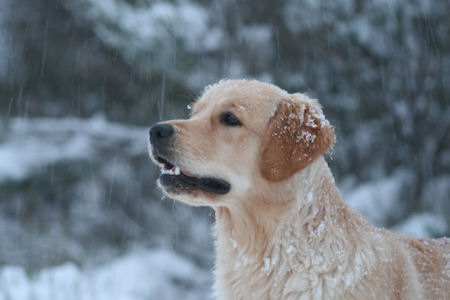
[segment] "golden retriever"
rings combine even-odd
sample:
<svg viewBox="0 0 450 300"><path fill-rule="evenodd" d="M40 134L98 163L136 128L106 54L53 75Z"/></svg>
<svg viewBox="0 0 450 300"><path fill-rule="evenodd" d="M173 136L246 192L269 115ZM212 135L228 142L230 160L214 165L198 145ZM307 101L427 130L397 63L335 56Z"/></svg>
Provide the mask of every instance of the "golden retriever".
<svg viewBox="0 0 450 300"><path fill-rule="evenodd" d="M365 218L342 201L329 168L323 156L332 148L335 140L333 128L325 118L318 102L298 93L290 94L274 85L244 80L226 80L209 87L195 104L188 120L174 120L155 124L150 131L150 156L163 170L157 184L169 197L193 205L208 205L214 209L216 218L215 233L217 254L214 290L217 299L448 299L450 292L450 239L418 239L376 228Z"/></svg>

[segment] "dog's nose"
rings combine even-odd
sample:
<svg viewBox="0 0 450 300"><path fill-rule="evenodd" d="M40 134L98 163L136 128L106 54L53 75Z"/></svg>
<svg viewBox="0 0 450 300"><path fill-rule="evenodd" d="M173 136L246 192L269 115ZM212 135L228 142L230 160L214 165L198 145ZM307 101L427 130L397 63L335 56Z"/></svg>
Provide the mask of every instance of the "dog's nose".
<svg viewBox="0 0 450 300"><path fill-rule="evenodd" d="M174 133L174 127L168 124L157 124L153 126L152 126L149 132L150 137L150 142L155 145L158 145L167 141L172 137Z"/></svg>

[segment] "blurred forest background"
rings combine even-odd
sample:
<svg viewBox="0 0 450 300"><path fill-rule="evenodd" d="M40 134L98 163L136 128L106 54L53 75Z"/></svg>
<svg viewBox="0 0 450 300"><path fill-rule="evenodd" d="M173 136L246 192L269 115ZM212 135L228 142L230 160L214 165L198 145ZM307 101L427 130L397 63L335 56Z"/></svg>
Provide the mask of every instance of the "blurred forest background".
<svg viewBox="0 0 450 300"><path fill-rule="evenodd" d="M291 92L302 92L320 100L328 118L335 127L338 141L329 162L345 200L369 217L375 224L422 237L436 237L450 234L450 2L446 0L285 0L281 1L193 0L154 1L150 0L0 0L0 299L208 299L214 253L209 227L214 220L213 212L206 208L191 208L161 197L154 184L159 172L149 161L146 151L149 125L164 119L188 117L187 105L198 97L204 86L223 78L253 78L273 83Z"/></svg>

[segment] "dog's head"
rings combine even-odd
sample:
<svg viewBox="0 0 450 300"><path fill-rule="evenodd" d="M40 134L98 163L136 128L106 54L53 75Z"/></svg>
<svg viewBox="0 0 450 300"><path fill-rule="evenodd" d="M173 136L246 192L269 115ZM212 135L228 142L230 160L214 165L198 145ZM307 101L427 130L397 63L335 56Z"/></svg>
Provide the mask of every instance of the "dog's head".
<svg viewBox="0 0 450 300"><path fill-rule="evenodd" d="M289 94L275 86L255 81L229 80L220 82L206 90L192 108L191 117L186 120L175 120L158 123L150 129L150 143L149 150L151 158L161 167L162 174L158 182L163 191L171 197L193 205L208 205L212 206L224 204L228 200L241 198L250 190L265 184L282 183L307 166L333 146L334 140L333 129L323 115L318 102L300 94Z"/></svg>

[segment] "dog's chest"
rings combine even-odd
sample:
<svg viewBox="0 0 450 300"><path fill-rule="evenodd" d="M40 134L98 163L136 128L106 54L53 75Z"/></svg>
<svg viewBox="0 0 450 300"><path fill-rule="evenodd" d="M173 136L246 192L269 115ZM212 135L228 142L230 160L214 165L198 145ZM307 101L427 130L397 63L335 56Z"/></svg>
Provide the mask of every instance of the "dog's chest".
<svg viewBox="0 0 450 300"><path fill-rule="evenodd" d="M319 299L326 295L330 294L327 290L329 287L335 290L342 281L333 277L321 275L318 269L310 265L309 269L303 262L294 260L285 253L286 255L281 254L261 259L252 258L244 255L229 257L221 262L216 271L216 281L215 288L218 299L289 299L293 297L296 299Z"/></svg>
<svg viewBox="0 0 450 300"><path fill-rule="evenodd" d="M351 258L332 260L326 259L331 255L319 255L312 253L300 253L292 247L285 247L274 249L268 257L252 257L243 253L232 247L229 251L227 256L218 259L217 263L215 288L218 299L324 299L335 299L343 295L346 290L351 289L363 277L367 275L368 266L364 263L369 260L359 251Z"/></svg>

